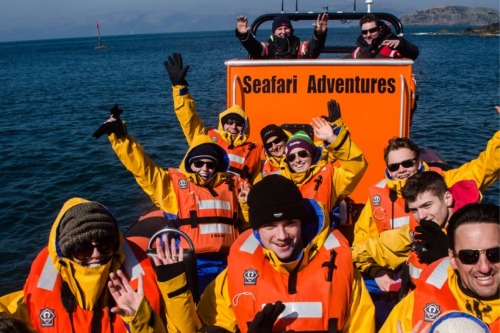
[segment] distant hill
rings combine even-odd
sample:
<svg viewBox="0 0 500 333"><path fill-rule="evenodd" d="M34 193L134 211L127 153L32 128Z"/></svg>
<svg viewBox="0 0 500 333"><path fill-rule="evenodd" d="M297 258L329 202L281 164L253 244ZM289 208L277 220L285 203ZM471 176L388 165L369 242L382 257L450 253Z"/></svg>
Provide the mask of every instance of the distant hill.
<svg viewBox="0 0 500 333"><path fill-rule="evenodd" d="M499 12L495 9L480 7L450 6L439 6L420 11L414 13L401 16L401 20L404 25L459 25L482 26L488 25L499 21Z"/></svg>

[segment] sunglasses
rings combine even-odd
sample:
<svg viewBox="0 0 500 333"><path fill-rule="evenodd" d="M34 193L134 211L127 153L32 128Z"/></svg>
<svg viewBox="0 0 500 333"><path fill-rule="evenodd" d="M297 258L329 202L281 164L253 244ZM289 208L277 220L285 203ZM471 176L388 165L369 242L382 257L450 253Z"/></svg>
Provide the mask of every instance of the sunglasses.
<svg viewBox="0 0 500 333"><path fill-rule="evenodd" d="M373 28L366 30L361 30L362 35L367 35L369 33L374 33L380 29L377 27L373 27Z"/></svg>
<svg viewBox="0 0 500 333"><path fill-rule="evenodd" d="M82 261L90 259L94 251L94 248L97 248L99 252L103 255L109 255L113 253L115 249L115 241L111 238L107 239L104 239L100 241L96 242L88 242L77 244L74 248L72 252L72 256L77 259Z"/></svg>
<svg viewBox="0 0 500 333"><path fill-rule="evenodd" d="M404 166L402 167L407 168L413 167L416 161L416 158L414 158L412 159L405 160L399 163L397 163L389 164L387 167L389 171L394 172L398 170L399 170L400 166Z"/></svg>
<svg viewBox="0 0 500 333"><path fill-rule="evenodd" d="M495 247L488 249L478 249L474 250L470 249L466 249L458 251L458 258L463 264L472 265L477 263L479 259L481 253L484 253L490 263L500 263L500 247Z"/></svg>
<svg viewBox="0 0 500 333"><path fill-rule="evenodd" d="M206 165L208 169L215 169L216 165L216 163L212 161L205 161L197 160L193 162L193 165L197 168L201 168L205 165Z"/></svg>
<svg viewBox="0 0 500 333"><path fill-rule="evenodd" d="M265 146L267 149L272 148L273 144L277 145L285 140L282 139L284 138L277 137L277 138L273 140L266 143Z"/></svg>
<svg viewBox="0 0 500 333"><path fill-rule="evenodd" d="M225 124L230 125L228 126L232 126L234 124L239 127L243 127L245 123L241 121L232 119L228 119Z"/></svg>
<svg viewBox="0 0 500 333"><path fill-rule="evenodd" d="M286 158L288 162L293 162L296 158L297 154L299 156L297 157L304 158L309 157L311 156L309 152L305 150L301 150L294 154L290 154L286 156Z"/></svg>

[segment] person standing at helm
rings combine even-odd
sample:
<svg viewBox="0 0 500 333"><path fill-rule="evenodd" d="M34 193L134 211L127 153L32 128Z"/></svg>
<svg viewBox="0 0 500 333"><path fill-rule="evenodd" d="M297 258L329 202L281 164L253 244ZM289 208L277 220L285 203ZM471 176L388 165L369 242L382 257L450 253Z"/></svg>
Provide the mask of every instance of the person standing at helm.
<svg viewBox="0 0 500 333"><path fill-rule="evenodd" d="M184 303L181 299L162 298L154 270L149 259L144 252L133 243L124 240L119 230L117 221L107 208L99 203L79 198L72 198L64 203L52 226L47 247L41 250L33 262L23 290L0 297L2 312L28 323L38 332L50 332L73 333L85 332L106 333L110 332L123 333L156 333L167 332L165 318L168 317L168 331L185 331L184 322L167 309L176 309Z"/></svg>
<svg viewBox="0 0 500 333"><path fill-rule="evenodd" d="M197 112L194 101L187 89L188 84L185 78L190 65L183 67L183 62L181 54L173 53L164 63L172 83L173 101L175 113L179 121L188 143L191 147L195 137L202 134L208 135L213 141L227 152L230 160L230 164L229 171L237 175L243 179L251 180L258 171L258 167L262 151L262 145L248 141L249 131L249 121L243 109L239 105L234 105L226 110L219 114L219 123L217 129L205 127Z"/></svg>
<svg viewBox="0 0 500 333"><path fill-rule="evenodd" d="M150 197L154 204L161 209L166 219L166 226L179 229L187 234L194 244L198 265L198 279L200 292L227 264L227 256L230 247L239 234L240 229L247 228L243 221L238 202L238 178L227 171L229 167L229 160L226 152L206 135L196 135L179 168L164 169L155 164L146 153L142 146L127 132L122 121L115 112L103 126L108 126L108 137L114 151L122 163L134 176L137 182ZM188 248L187 244L182 239L181 246Z"/></svg>
<svg viewBox="0 0 500 333"><path fill-rule="evenodd" d="M280 14L275 17L272 24L272 34L267 42L258 42L248 26L248 19L243 16L237 17L237 26L235 30L236 37L238 38L249 54L250 58L255 59L284 59L307 58L317 58L323 50L327 35L327 31L328 13L318 14L316 23L314 25L314 32L312 37L309 41L301 42L299 38L294 35L294 31L290 20L288 16L284 14Z"/></svg>
<svg viewBox="0 0 500 333"><path fill-rule="evenodd" d="M390 27L385 23L372 14L366 14L360 20L359 25L361 30L361 34L357 39L356 43L358 47L352 52L352 58L409 58L414 60L419 56L419 48L402 37L398 37L392 33Z"/></svg>

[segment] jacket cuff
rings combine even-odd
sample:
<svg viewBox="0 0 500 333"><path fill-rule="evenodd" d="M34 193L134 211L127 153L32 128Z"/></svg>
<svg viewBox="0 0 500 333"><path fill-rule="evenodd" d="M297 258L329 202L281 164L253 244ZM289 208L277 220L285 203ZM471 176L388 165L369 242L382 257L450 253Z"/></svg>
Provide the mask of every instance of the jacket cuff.
<svg viewBox="0 0 500 333"><path fill-rule="evenodd" d="M185 272L184 263L184 262L180 261L182 262L172 263L174 264L163 265L155 267L155 270L157 274L157 281L160 282L165 282L175 278L179 276Z"/></svg>

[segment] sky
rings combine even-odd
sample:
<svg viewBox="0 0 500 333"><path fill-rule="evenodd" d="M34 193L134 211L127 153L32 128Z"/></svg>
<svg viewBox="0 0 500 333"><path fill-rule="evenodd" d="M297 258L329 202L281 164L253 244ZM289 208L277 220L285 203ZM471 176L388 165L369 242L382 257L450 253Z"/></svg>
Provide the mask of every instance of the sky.
<svg viewBox="0 0 500 333"><path fill-rule="evenodd" d="M102 35L114 35L200 31L230 30L235 28L235 18L239 15L245 15L251 21L262 14L280 12L282 0L42 0L0 0L0 42L60 38L87 37L96 35L95 22L99 21ZM499 0L373 0L372 11L389 12L398 16L433 7L448 5L491 8L499 10ZM298 11L314 11L321 12L326 5L329 11L353 11L354 0L298 0ZM295 0L284 0L284 11L295 12ZM357 11L366 11L365 0L356 0Z"/></svg>

